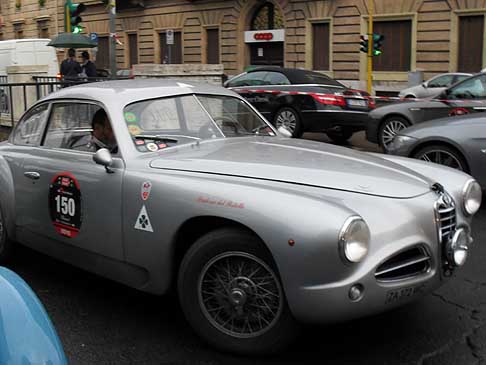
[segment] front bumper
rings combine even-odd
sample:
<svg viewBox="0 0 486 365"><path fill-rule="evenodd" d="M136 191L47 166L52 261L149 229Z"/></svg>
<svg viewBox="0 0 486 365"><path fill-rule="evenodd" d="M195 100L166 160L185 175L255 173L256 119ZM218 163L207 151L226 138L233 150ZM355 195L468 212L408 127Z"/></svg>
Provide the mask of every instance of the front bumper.
<svg viewBox="0 0 486 365"><path fill-rule="evenodd" d="M376 202L373 207L365 207L362 216L366 217L372 233L369 254L363 262L344 266L346 273L334 271L335 279L329 280L329 273L319 279L313 278L300 281L300 285L292 287L287 293L287 297L291 311L298 320L303 322L322 323L340 322L380 313L405 304L432 292L444 283L455 271L450 261L447 249L451 247L450 243L455 233L462 229L470 233L470 219L463 215L459 205L459 196L444 200L445 195L450 196L442 190L436 189L434 184L434 193L412 199L408 203L387 201L387 217L402 217L392 225L383 225L383 215L372 217L365 213L383 211L386 206ZM414 250L421 251L427 260L423 266L411 266L410 262L420 262L408 254ZM410 270L401 271L404 261L408 261ZM353 287L362 289L361 295L356 296ZM391 266L395 271L389 275L383 275ZM448 204L454 208L454 200L456 209L450 210ZM323 262L324 267L332 264ZM444 206L444 201L450 202Z"/></svg>
<svg viewBox="0 0 486 365"><path fill-rule="evenodd" d="M355 131L364 130L368 119L368 111L354 111L338 109L335 110L331 109L326 109L324 110L303 110L302 113L303 121L305 130L311 132L321 132L327 129L338 127L344 127L351 128Z"/></svg>

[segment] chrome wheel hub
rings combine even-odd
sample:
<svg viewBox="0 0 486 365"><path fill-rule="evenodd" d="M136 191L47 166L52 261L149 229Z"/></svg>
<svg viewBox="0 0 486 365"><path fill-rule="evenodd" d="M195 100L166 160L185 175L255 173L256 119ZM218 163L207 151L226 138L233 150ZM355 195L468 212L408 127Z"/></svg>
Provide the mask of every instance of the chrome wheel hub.
<svg viewBox="0 0 486 365"><path fill-rule="evenodd" d="M290 111L286 110L278 114L276 121L276 127L278 128L282 126L286 128L292 132L292 133L295 131L297 123L297 119L294 113Z"/></svg>
<svg viewBox="0 0 486 365"><path fill-rule="evenodd" d="M199 302L202 311L209 322L219 330L234 337L243 338L251 338L256 337L271 329L279 319L283 308L283 293L278 278L265 262L253 255L242 252L229 252L217 256L209 261L204 267L200 275L198 288Z"/></svg>
<svg viewBox="0 0 486 365"><path fill-rule="evenodd" d="M383 129L382 138L382 142L383 146L387 149L387 148L390 144L395 136L397 134L402 130L406 129L408 127L404 123L398 120L392 120L388 122L387 123Z"/></svg>
<svg viewBox="0 0 486 365"><path fill-rule="evenodd" d="M457 158L457 157L450 153L446 151L442 150L433 150L419 155L418 154L417 158L424 161L433 162L463 171L464 169L461 163Z"/></svg>

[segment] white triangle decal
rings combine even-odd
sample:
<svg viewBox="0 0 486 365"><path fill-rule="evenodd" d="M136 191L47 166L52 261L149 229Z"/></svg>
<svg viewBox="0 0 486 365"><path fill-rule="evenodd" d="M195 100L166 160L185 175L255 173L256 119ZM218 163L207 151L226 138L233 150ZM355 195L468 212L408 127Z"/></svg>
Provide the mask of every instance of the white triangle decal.
<svg viewBox="0 0 486 365"><path fill-rule="evenodd" d="M150 232L154 232L150 222L150 220L146 210L145 205L143 205L141 210L139 214L134 228L138 230L140 230Z"/></svg>

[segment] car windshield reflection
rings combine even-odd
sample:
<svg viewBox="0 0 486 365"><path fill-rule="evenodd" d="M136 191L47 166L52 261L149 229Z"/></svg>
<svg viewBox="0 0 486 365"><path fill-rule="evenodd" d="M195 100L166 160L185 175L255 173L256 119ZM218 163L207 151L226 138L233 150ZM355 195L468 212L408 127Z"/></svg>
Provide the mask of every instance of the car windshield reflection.
<svg viewBox="0 0 486 365"><path fill-rule="evenodd" d="M252 135L275 136L275 131L244 101L238 98L225 96L201 95L185 95L179 96L142 101L128 105L124 111L124 116L127 127L137 148L141 152L153 152L164 148L187 143L192 143L197 140L203 140L219 138L232 138Z"/></svg>

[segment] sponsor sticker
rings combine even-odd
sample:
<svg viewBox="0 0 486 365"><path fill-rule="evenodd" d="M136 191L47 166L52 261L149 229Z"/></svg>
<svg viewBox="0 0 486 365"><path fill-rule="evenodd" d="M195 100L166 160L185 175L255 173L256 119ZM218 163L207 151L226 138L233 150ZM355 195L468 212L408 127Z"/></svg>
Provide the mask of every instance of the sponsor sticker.
<svg viewBox="0 0 486 365"><path fill-rule="evenodd" d="M73 238L77 236L81 227L82 221L82 204L81 193L79 184L74 175L68 172L62 172L54 176L49 187L49 209L51 220L57 232L61 235L68 238Z"/></svg>
<svg viewBox="0 0 486 365"><path fill-rule="evenodd" d="M125 114L124 112L125 121L128 123L137 123L137 119L136 115L132 112L126 112Z"/></svg>
<svg viewBox="0 0 486 365"><path fill-rule="evenodd" d="M158 150L159 149L157 145L158 144L152 143L148 143L146 146L149 151L154 152Z"/></svg>
<svg viewBox="0 0 486 365"><path fill-rule="evenodd" d="M148 215L146 209L145 205L143 206L142 206L141 210L137 218L134 228L138 230L149 232L153 233L154 232Z"/></svg>
<svg viewBox="0 0 486 365"><path fill-rule="evenodd" d="M143 201L147 201L150 195L151 190L152 186L151 182L147 181L142 183L141 192L141 196Z"/></svg>
<svg viewBox="0 0 486 365"><path fill-rule="evenodd" d="M128 128L130 134L135 136L141 134L142 132L141 128L136 125L129 125Z"/></svg>

